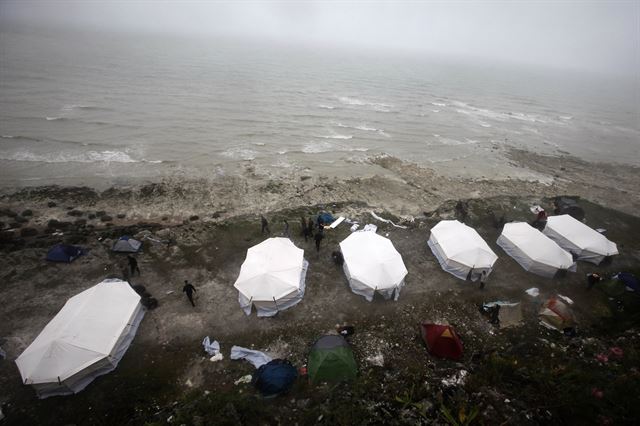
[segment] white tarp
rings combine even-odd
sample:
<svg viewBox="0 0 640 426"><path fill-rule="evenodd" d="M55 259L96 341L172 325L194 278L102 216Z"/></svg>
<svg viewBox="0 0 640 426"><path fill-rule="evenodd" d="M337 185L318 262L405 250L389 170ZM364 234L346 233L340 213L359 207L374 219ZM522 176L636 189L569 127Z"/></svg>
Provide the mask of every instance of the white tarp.
<svg viewBox="0 0 640 426"><path fill-rule="evenodd" d="M58 313L16 360L23 382L34 387L40 398L77 393L82 390L99 375L105 374L115 369L132 341L144 314L139 295L126 282L111 279L102 282L69 299Z"/></svg>
<svg viewBox="0 0 640 426"><path fill-rule="evenodd" d="M270 356L260 351L250 349L234 345L231 349L230 359L235 360L244 359L251 363L256 369L260 368L263 365L268 363L273 360Z"/></svg>
<svg viewBox="0 0 640 426"><path fill-rule="evenodd" d="M442 268L447 272L463 280L477 281L484 271L488 275L492 272L492 268L498 257L477 232L472 228L456 220L443 220L431 229L431 234L427 243L434 255L438 260Z"/></svg>
<svg viewBox="0 0 640 426"><path fill-rule="evenodd" d="M570 254L541 232L524 222L513 222L505 224L497 243L504 251L521 265L525 270L542 276L551 278L560 270L568 270L575 271L576 265Z"/></svg>
<svg viewBox="0 0 640 426"><path fill-rule="evenodd" d="M548 221L543 233L556 242L559 246L575 255L577 259L587 261L598 265L605 257L618 254L617 246L603 235L569 215L564 215L552 216L548 217Z"/></svg>
<svg viewBox="0 0 640 426"><path fill-rule="evenodd" d="M358 231L353 233L339 244L344 258L343 267L351 288L354 293L364 296L368 301L372 301L376 290L386 299L393 297L396 301L404 284L404 279L408 272L404 264L401 256L395 248L390 240L373 232Z"/></svg>
<svg viewBox="0 0 640 426"><path fill-rule="evenodd" d="M239 292L239 302L246 315L251 315L252 306L255 306L258 317L274 316L277 312L293 306L302 300L305 290L305 278L309 263L303 257L304 251L296 246L287 238L268 238L259 244L248 249L246 258L234 286Z"/></svg>

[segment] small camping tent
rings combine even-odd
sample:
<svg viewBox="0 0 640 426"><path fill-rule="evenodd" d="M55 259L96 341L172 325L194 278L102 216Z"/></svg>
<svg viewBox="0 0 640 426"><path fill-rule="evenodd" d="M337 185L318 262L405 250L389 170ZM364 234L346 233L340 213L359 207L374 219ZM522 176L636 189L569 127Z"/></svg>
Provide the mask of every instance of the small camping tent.
<svg viewBox="0 0 640 426"><path fill-rule="evenodd" d="M56 244L48 251L47 255L46 260L54 262L63 262L70 263L85 253L84 249L80 247L66 244Z"/></svg>
<svg viewBox="0 0 640 426"><path fill-rule="evenodd" d="M312 383L317 383L325 381L335 381L350 380L355 378L357 374L357 367L353 352L348 342L341 335L325 335L316 341L312 347L308 359L308 374L309 378Z"/></svg>
<svg viewBox="0 0 640 426"><path fill-rule="evenodd" d="M359 231L353 233L339 244L344 258L343 269L353 292L363 296L371 303L376 290L386 299L393 297L396 301L404 284L404 279L408 272L404 264L401 256L395 248L390 240L373 232Z"/></svg>
<svg viewBox="0 0 640 426"><path fill-rule="evenodd" d="M598 264L607 257L618 254L617 246L603 235L567 214L548 217L548 221L543 233L556 242L559 246L568 251L576 256L578 260L582 260Z"/></svg>
<svg viewBox="0 0 640 426"><path fill-rule="evenodd" d="M253 382L257 389L266 397L278 395L289 390L297 377L297 370L289 361L281 359L275 359L257 368L253 375Z"/></svg>
<svg viewBox="0 0 640 426"><path fill-rule="evenodd" d="M23 382L34 387L39 397L44 398L51 396L73 394L82 390L98 376L105 374L115 369L132 341L145 312L140 302L140 297L128 283L110 278L70 298L58 313L16 360Z"/></svg>
<svg viewBox="0 0 640 426"><path fill-rule="evenodd" d="M134 253L138 252L141 248L142 244L143 243L128 236L122 236L115 242L111 250L115 252L130 253Z"/></svg>
<svg viewBox="0 0 640 426"><path fill-rule="evenodd" d="M611 277L615 280L622 282L626 288L630 291L634 291L635 292L640 293L640 280L636 276L631 273L625 272L620 272Z"/></svg>
<svg viewBox="0 0 640 426"><path fill-rule="evenodd" d="M575 320L572 312L568 305L557 297L551 297L544 303L539 312L539 316L542 324L548 328L556 329L561 331L567 328L573 327Z"/></svg>
<svg viewBox="0 0 640 426"><path fill-rule="evenodd" d="M493 266L497 259L496 255L478 233L472 228L456 220L443 220L431 229L431 234L427 244L445 271L463 280L477 281L481 276L483 271L490 275Z"/></svg>
<svg viewBox="0 0 640 426"><path fill-rule="evenodd" d="M527 271L549 278L554 277L558 271L567 270L575 271L576 266L570 254L541 232L524 222L513 222L505 224L497 243L505 252L515 260Z"/></svg>
<svg viewBox="0 0 640 426"><path fill-rule="evenodd" d="M487 308L490 309L499 306L498 317L499 326L502 328L508 328L506 327L516 326L521 323L522 319L523 319L521 307L519 302L511 302L497 301L495 302L490 302L483 304L483 308Z"/></svg>
<svg viewBox="0 0 640 426"><path fill-rule="evenodd" d="M427 347L429 353L438 357L459 360L462 356L463 348L462 344L453 327L446 325L423 322L420 327L421 336Z"/></svg>
<svg viewBox="0 0 640 426"><path fill-rule="evenodd" d="M248 249L246 258L241 267L240 273L234 285L239 292L239 302L246 315L251 315L252 306L256 307L257 315L261 317L276 315L280 311L292 307L302 300L305 290L305 278L309 263L303 257L304 251L294 245L292 241L287 238L270 238Z"/></svg>

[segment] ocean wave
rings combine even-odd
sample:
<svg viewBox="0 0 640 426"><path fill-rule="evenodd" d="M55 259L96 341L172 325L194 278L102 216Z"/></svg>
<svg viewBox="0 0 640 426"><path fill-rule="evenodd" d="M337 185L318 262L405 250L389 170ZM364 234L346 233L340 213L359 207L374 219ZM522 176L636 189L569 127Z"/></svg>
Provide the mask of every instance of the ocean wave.
<svg viewBox="0 0 640 426"><path fill-rule="evenodd" d="M518 112L502 112L490 110L490 109L474 107L464 102L458 101L454 101L452 104L456 106L456 112L476 118L480 117L500 121L507 121L513 119L522 121L546 123L548 121L541 116L534 114L529 114Z"/></svg>
<svg viewBox="0 0 640 426"><path fill-rule="evenodd" d="M80 163L108 163L112 162L119 163L138 163L142 162L149 163L162 163L162 160L139 160L133 159L127 152L105 150L107 151L89 151L82 153L60 152L45 154L41 154L28 151L21 151L10 153L0 153L0 159L4 160L30 162L59 163L75 162Z"/></svg>
<svg viewBox="0 0 640 426"><path fill-rule="evenodd" d="M47 121L59 121L66 120L66 118L64 117L60 117L56 116L52 117L46 116L48 117L45 117Z"/></svg>
<svg viewBox="0 0 640 426"><path fill-rule="evenodd" d="M353 138L353 135L346 135L335 134L331 135L321 135L317 136L317 137L325 139L337 139L348 140Z"/></svg>
<svg viewBox="0 0 640 426"><path fill-rule="evenodd" d="M572 120L573 118L573 116L561 116L563 115L559 116L560 119L565 120Z"/></svg>
<svg viewBox="0 0 640 426"><path fill-rule="evenodd" d="M346 105L353 106L362 106L367 107L376 111L383 112L391 112L392 105L383 103L365 101L355 98L342 96L337 99L342 103Z"/></svg>
<svg viewBox="0 0 640 426"><path fill-rule="evenodd" d="M35 142L40 142L43 140L38 138L33 137L18 135L0 135L0 138L5 139L14 139L30 141Z"/></svg>
<svg viewBox="0 0 640 426"><path fill-rule="evenodd" d="M369 150L368 148L360 147L355 147L340 145L335 144L327 142L310 142L302 148L302 152L308 154L312 154L330 152L365 152Z"/></svg>
<svg viewBox="0 0 640 426"><path fill-rule="evenodd" d="M349 128L363 131L378 132L384 132L384 130L383 129L379 129L365 125L367 124L352 126L354 125L347 125L339 122L335 124L337 125L336 126L344 128Z"/></svg>
<svg viewBox="0 0 640 426"><path fill-rule="evenodd" d="M320 107L318 108L333 110L331 109L335 109L335 106L328 105L322 104L321 104L317 106Z"/></svg>
<svg viewBox="0 0 640 426"><path fill-rule="evenodd" d="M437 102L431 102L431 105L436 106L443 107L447 105L445 103Z"/></svg>
<svg viewBox="0 0 640 426"><path fill-rule="evenodd" d="M246 148L242 147L233 147L221 153L221 155L229 158L242 160L247 161L251 161L256 158L257 152L251 149Z"/></svg>
<svg viewBox="0 0 640 426"><path fill-rule="evenodd" d="M66 104L60 109L63 111L68 112L76 110L108 110L109 108L102 107L100 106L81 104Z"/></svg>
<svg viewBox="0 0 640 426"><path fill-rule="evenodd" d="M468 145L477 144L479 141L467 138L463 141L451 138L443 137L439 135L433 135L436 137L436 141L430 141L428 140L424 142L430 146L455 146Z"/></svg>

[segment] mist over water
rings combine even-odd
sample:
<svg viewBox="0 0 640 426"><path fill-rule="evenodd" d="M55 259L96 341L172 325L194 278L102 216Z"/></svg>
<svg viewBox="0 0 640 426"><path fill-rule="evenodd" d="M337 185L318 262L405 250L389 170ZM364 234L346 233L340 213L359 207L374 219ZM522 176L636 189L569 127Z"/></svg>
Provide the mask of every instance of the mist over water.
<svg viewBox="0 0 640 426"><path fill-rule="evenodd" d="M590 160L640 165L639 89L637 81L594 74L519 67L488 61L454 62L424 55L376 54L375 50L331 49L306 49L279 44L170 36L135 36L59 31L34 32L3 29L0 38L0 165L3 169L0 184L85 183L89 177L117 183L133 178L158 178L178 173L203 177L237 173L248 163L258 170L278 175L292 171L342 176L355 172L376 172L366 159L383 153L426 166L448 175L502 177L518 175L503 157L508 146L549 154L569 153Z"/></svg>

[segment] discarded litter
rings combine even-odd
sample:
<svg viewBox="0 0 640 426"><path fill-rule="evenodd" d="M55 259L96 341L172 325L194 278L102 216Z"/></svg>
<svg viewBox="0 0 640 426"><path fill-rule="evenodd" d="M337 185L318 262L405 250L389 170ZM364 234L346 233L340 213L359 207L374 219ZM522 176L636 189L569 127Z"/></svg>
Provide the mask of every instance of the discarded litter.
<svg viewBox="0 0 640 426"><path fill-rule="evenodd" d="M231 350L230 358L233 360L244 359L251 363L255 368L259 368L263 365L273 360L272 358L264 353L259 351L237 346L233 346Z"/></svg>
<svg viewBox="0 0 640 426"><path fill-rule="evenodd" d="M532 288L530 288L525 291L528 294L533 297L537 297L539 294L539 289L534 287Z"/></svg>
<svg viewBox="0 0 640 426"><path fill-rule="evenodd" d="M247 375L243 376L234 382L235 385L242 384L251 383L252 379L252 375Z"/></svg>
<svg viewBox="0 0 640 426"><path fill-rule="evenodd" d="M358 223L354 223L350 228L351 233L352 232L354 232L359 228L359 224Z"/></svg>
<svg viewBox="0 0 640 426"><path fill-rule="evenodd" d="M404 229L408 228L406 226L398 225L393 222L390 220L382 218L379 216L374 213L376 212L370 211L371 215L376 219L383 222L388 223L395 227L403 229Z"/></svg>
<svg viewBox="0 0 640 426"><path fill-rule="evenodd" d="M173 294L174 292L173 290L169 290L168 292L167 290L165 294L168 295Z"/></svg>
<svg viewBox="0 0 640 426"><path fill-rule="evenodd" d="M331 223L329 227L333 229L334 228L335 228L341 223L345 220L345 218L341 216L333 222Z"/></svg>
<svg viewBox="0 0 640 426"><path fill-rule="evenodd" d="M220 346L219 342L215 340L211 343L209 336L206 336L202 342L204 349L209 355L214 356L220 353Z"/></svg>
<svg viewBox="0 0 640 426"><path fill-rule="evenodd" d="M224 358L223 354L222 353L218 353L210 358L209 361L213 362L217 362L223 360Z"/></svg>
<svg viewBox="0 0 640 426"><path fill-rule="evenodd" d="M467 375L468 375L468 371L464 370L460 370L454 374L442 380L441 382L444 386L449 387L456 386L460 386L465 384Z"/></svg>
<svg viewBox="0 0 640 426"><path fill-rule="evenodd" d="M366 360L369 364L374 366L383 367L384 365L384 356L380 353L377 354L366 358Z"/></svg>
<svg viewBox="0 0 640 426"><path fill-rule="evenodd" d="M364 226L363 231L377 232L377 226L373 224L368 224Z"/></svg>
<svg viewBox="0 0 640 426"><path fill-rule="evenodd" d="M557 296L566 302L571 305L572 304L574 303L573 300L566 296L559 294Z"/></svg>

